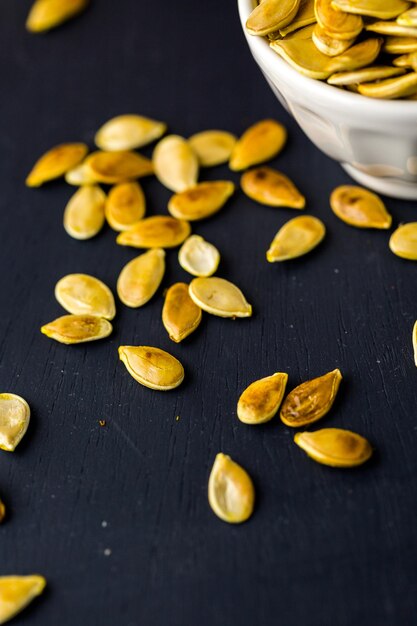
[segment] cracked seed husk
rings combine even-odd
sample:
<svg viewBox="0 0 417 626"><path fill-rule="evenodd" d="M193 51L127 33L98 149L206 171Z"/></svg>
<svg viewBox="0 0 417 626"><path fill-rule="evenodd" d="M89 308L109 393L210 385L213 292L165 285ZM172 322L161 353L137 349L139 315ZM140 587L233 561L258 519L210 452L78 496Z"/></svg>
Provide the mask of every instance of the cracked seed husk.
<svg viewBox="0 0 417 626"><path fill-rule="evenodd" d="M334 402L342 379L342 375L339 369L334 370L314 379L304 382L292 390L286 397L281 407L280 417L284 424L291 427L296 427L305 426L313 423L325 416L330 410Z"/></svg>
<svg viewBox="0 0 417 626"><path fill-rule="evenodd" d="M307 453L307 455L318 463L332 467L344 468L355 467L364 463L372 456L372 448L369 442L363 437L354 432L337 428L328 428L312 432L300 432L295 435L294 440L297 445Z"/></svg>
<svg viewBox="0 0 417 626"><path fill-rule="evenodd" d="M30 408L27 402L20 396L10 393L0 393L0 449L11 452L14 451L16 447L22 439L26 432L30 421Z"/></svg>
<svg viewBox="0 0 417 626"><path fill-rule="evenodd" d="M163 324L168 333L171 340L177 343L180 342L197 329L202 319L202 310L193 301L189 295L188 284L184 283L176 283L168 289L166 294L162 314L162 318Z"/></svg>
<svg viewBox="0 0 417 626"><path fill-rule="evenodd" d="M229 523L241 523L247 520L252 514L254 506L255 494L253 483L248 473L238 464L232 460L229 456L218 452L210 474L208 486L208 498L210 506L214 513L222 520Z"/></svg>
<svg viewBox="0 0 417 626"><path fill-rule="evenodd" d="M252 383L244 390L239 399L237 406L237 414L240 421L244 423L253 425L265 423L273 418L277 412L282 401L288 378L288 374L279 372L269 376L258 380Z"/></svg>
<svg viewBox="0 0 417 626"><path fill-rule="evenodd" d="M177 359L167 352L156 347L144 346L119 346L119 358L125 365L130 375L139 383L151 389L161 391L165 391L173 389L179 386L182 382L184 378L184 370L182 365Z"/></svg>

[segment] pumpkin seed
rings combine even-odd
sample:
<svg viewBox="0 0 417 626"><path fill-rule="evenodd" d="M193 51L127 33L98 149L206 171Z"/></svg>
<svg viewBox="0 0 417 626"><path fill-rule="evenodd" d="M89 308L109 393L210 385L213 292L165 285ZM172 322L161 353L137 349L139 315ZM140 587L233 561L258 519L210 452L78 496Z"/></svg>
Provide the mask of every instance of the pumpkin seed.
<svg viewBox="0 0 417 626"><path fill-rule="evenodd" d="M414 355L414 360L416 367L417 365L417 321L416 321L413 327L412 338L413 349Z"/></svg>
<svg viewBox="0 0 417 626"><path fill-rule="evenodd" d="M283 402L280 413L280 417L284 424L291 427L298 427L312 424L321 418L329 412L334 402L343 376L338 368L319 377L305 382L298 386L289 393Z"/></svg>
<svg viewBox="0 0 417 626"><path fill-rule="evenodd" d="M104 210L106 198L105 194L100 187L93 185L86 185L79 188L71 198L66 207L64 213L64 227L67 233L72 237L76 239L83 240L91 238L98 234L104 225L105 219L105 214Z"/></svg>
<svg viewBox="0 0 417 626"><path fill-rule="evenodd" d="M314 21L314 23L306 27L300 29L294 32L289 33L285 38L286 41L296 39L312 39L312 37L314 30L316 26L316 21Z"/></svg>
<svg viewBox="0 0 417 626"><path fill-rule="evenodd" d="M15 616L27 606L31 603L34 598L42 593L46 585L46 579L39 575L30 575L26 576L0 576L0 624L3 624Z"/></svg>
<svg viewBox="0 0 417 626"><path fill-rule="evenodd" d="M17 395L9 393L0 393L0 449L11 452L14 451L26 432L30 421L30 408L27 402L21 397Z"/></svg>
<svg viewBox="0 0 417 626"><path fill-rule="evenodd" d="M60 177L80 163L84 158L88 151L88 147L82 143L69 143L56 146L47 152L37 161L26 179L26 185L30 187L38 187L46 182Z"/></svg>
<svg viewBox="0 0 417 626"><path fill-rule="evenodd" d="M417 6L406 11L398 16L396 21L399 25L406 26L410 26L417 27Z"/></svg>
<svg viewBox="0 0 417 626"><path fill-rule="evenodd" d="M246 521L252 514L254 506L255 493L253 484L251 479L247 472L227 455L220 453L217 455L210 474L208 486L208 500L211 508L216 515L222 520L229 523L240 523Z"/></svg>
<svg viewBox="0 0 417 626"><path fill-rule="evenodd" d="M321 242L325 235L325 225L317 218L307 215L294 218L285 223L275 236L265 256L269 262L283 261L299 257L309 252Z"/></svg>
<svg viewBox="0 0 417 626"><path fill-rule="evenodd" d="M319 51L328 56L337 56L344 52L353 45L356 39L338 39L331 36L317 24L314 29L312 35L312 41Z"/></svg>
<svg viewBox="0 0 417 626"><path fill-rule="evenodd" d="M288 378L287 373L274 373L273 375L263 378L252 383L244 390L239 399L237 407L237 413L239 420L247 424L262 424L272 419L277 412L282 401Z"/></svg>
<svg viewBox="0 0 417 626"><path fill-rule="evenodd" d="M139 248L169 248L178 246L190 235L191 229L187 221L177 219L169 216L158 215L146 218L140 221L134 226L119 234L116 240L118 244L128 246Z"/></svg>
<svg viewBox="0 0 417 626"><path fill-rule="evenodd" d="M204 311L211 314L226 318L231 317L250 317L252 314L252 307L246 300L240 289L232 283L224 279L216 277L199 277L192 280L189 286L189 293L194 302Z"/></svg>
<svg viewBox="0 0 417 626"><path fill-rule="evenodd" d="M193 151L197 156L200 166L205 167L209 167L219 165L228 162L234 147L236 143L237 139L234 135L228 132L217 130L207 130L195 134L188 139L188 141Z"/></svg>
<svg viewBox="0 0 417 626"><path fill-rule="evenodd" d="M108 184L114 184L146 176L153 174L153 166L151 161L145 157L135 152L127 151L98 151L88 156L85 162L87 175L94 177L97 182Z"/></svg>
<svg viewBox="0 0 417 626"><path fill-rule="evenodd" d="M316 19L319 25L331 38L343 40L353 40L361 33L363 26L363 21L361 17L357 15L353 15L333 8L332 0L315 0L314 7Z"/></svg>
<svg viewBox="0 0 417 626"><path fill-rule="evenodd" d="M101 150L108 151L128 151L142 147L161 137L166 132L167 126L165 123L138 115L130 114L115 117L107 121L97 132L95 136L95 143Z"/></svg>
<svg viewBox="0 0 417 626"><path fill-rule="evenodd" d="M203 277L208 277L215 273L218 267L220 260L220 253L214 245L206 241L200 235L191 235L183 244L179 251L178 258L180 266L186 271L194 276Z"/></svg>
<svg viewBox="0 0 417 626"><path fill-rule="evenodd" d="M389 20L396 17L408 9L410 3L403 0L385 0L381 2L381 0L332 0L332 6L336 9L349 13Z"/></svg>
<svg viewBox="0 0 417 626"><path fill-rule="evenodd" d="M184 138L176 135L169 135L160 141L156 146L153 153L153 161L156 175L159 181L166 187L172 191L177 192L181 192L191 187L195 186L197 182L199 167L198 159L191 146Z"/></svg>
<svg viewBox="0 0 417 626"><path fill-rule="evenodd" d="M68 1L58 0L36 0L30 10L26 23L27 30L33 33L39 33L47 31L56 27L68 20L74 17L85 9L89 5L89 0L72 0Z"/></svg>
<svg viewBox="0 0 417 626"><path fill-rule="evenodd" d="M258 122L246 130L237 142L233 150L229 166L234 171L240 171L273 158L281 151L285 144L287 137L287 132L284 126L272 119L268 119ZM263 0L263 3L268 0Z"/></svg>
<svg viewBox="0 0 417 626"><path fill-rule="evenodd" d="M77 273L79 274L69 274L59 280L55 288L55 297L64 309L73 314L81 314L96 315L110 320L113 319L116 313L115 304L113 295L109 288L101 281L93 276Z"/></svg>
<svg viewBox="0 0 417 626"><path fill-rule="evenodd" d="M401 25L396 22L388 21L380 21L372 23L366 26L366 30L369 31L385 35L415 37L417 37L417 28L413 28L412 26L407 26Z"/></svg>
<svg viewBox="0 0 417 626"><path fill-rule="evenodd" d="M298 11L300 4L300 0L263 0L255 8L250 15L246 23L246 27L249 33L253 35L266 35L271 32L281 29L288 25L295 17Z"/></svg>
<svg viewBox="0 0 417 626"><path fill-rule="evenodd" d="M370 443L363 437L351 431L334 428L328 428L313 432L305 432L297 433L294 438L295 443L302 449L314 460L321 464L333 467L345 468L354 467L362 464L370 458L372 454L372 449Z"/></svg>
<svg viewBox="0 0 417 626"><path fill-rule="evenodd" d="M121 183L115 186L110 191L105 206L105 216L110 227L117 231L123 231L128 229L134 225L144 217L146 208L146 203L144 194L141 186L136 182L128 182L126 183Z"/></svg>
<svg viewBox="0 0 417 626"><path fill-rule="evenodd" d="M402 258L410 260L417 260L417 222L409 222L398 227L392 234L389 242L389 246L392 252Z"/></svg>
<svg viewBox="0 0 417 626"><path fill-rule="evenodd" d="M327 80L329 84L338 86L353 85L384 79L403 74L405 70L399 67L383 66L373 66L350 72L339 72L331 75Z"/></svg>
<svg viewBox="0 0 417 626"><path fill-rule="evenodd" d="M314 10L314 0L301 0L299 8L295 17L288 25L283 28L279 29L279 34L284 37L293 32L316 22Z"/></svg>
<svg viewBox="0 0 417 626"><path fill-rule="evenodd" d="M270 42L270 46L293 67L302 74L311 78L322 79L327 79L331 74L341 71L352 71L373 63L381 50L382 40L378 38L371 38L350 47L346 52L335 57L329 57L318 50L311 39L293 39Z"/></svg>
<svg viewBox="0 0 417 626"><path fill-rule="evenodd" d="M381 99L391 99L402 98L413 95L417 92L417 72L414 72L401 76L373 83L365 83L358 86L359 93L366 96Z"/></svg>
<svg viewBox="0 0 417 626"><path fill-rule="evenodd" d="M142 306L148 302L156 292L162 281L165 271L165 251L159 248L155 248L137 257L131 261L122 269L117 282L117 292L120 299L125 305L134 308Z"/></svg>
<svg viewBox="0 0 417 626"><path fill-rule="evenodd" d="M377 195L361 187L350 185L345 185L335 188L330 197L330 204L333 211L341 220L350 225L360 228L367 228L386 229L390 228L392 220L391 216L387 211L383 202Z"/></svg>
<svg viewBox="0 0 417 626"><path fill-rule="evenodd" d="M400 68L411 68L417 72L417 50L416 52L408 53L394 59L393 61L393 65Z"/></svg>
<svg viewBox="0 0 417 626"><path fill-rule="evenodd" d="M201 322L202 316L201 310L193 301L190 297L187 284L179 282L171 286L167 291L162 313L162 318L163 324L168 333L171 340L178 343L194 332Z"/></svg>
<svg viewBox="0 0 417 626"><path fill-rule="evenodd" d="M244 173L241 178L241 185L242 189L247 196L255 201L265 205L277 207L287 207L301 209L305 208L305 199L298 190L289 178L280 172L269 167L264 166L256 168Z"/></svg>
<svg viewBox="0 0 417 626"><path fill-rule="evenodd" d="M184 378L184 370L182 365L177 359L167 352L156 347L142 346L119 346L119 358L125 365L131 376L139 383L151 389L155 390L164 391L173 389L179 386L182 382Z"/></svg>
<svg viewBox="0 0 417 626"><path fill-rule="evenodd" d="M112 324L107 320L94 315L87 315L65 315L41 327L41 332L50 338L67 345L76 344L97 340L104 338L110 335L112 331Z"/></svg>
<svg viewBox="0 0 417 626"><path fill-rule="evenodd" d="M417 38L413 37L399 37L389 36L385 38L385 43L383 47L383 51L392 54L399 54L412 53L417 51Z"/></svg>
<svg viewBox="0 0 417 626"><path fill-rule="evenodd" d="M168 204L168 211L176 218L194 221L206 218L216 213L222 208L229 197L233 194L235 187L234 183L227 181L211 181L200 183L193 187L172 196Z"/></svg>
<svg viewBox="0 0 417 626"><path fill-rule="evenodd" d="M65 179L68 184L76 186L89 185L96 183L97 181L95 177L86 164L83 161L82 163L71 169L65 174Z"/></svg>
<svg viewBox="0 0 417 626"><path fill-rule="evenodd" d="M3 502L0 499L0 522L1 524L4 520L6 515L6 508Z"/></svg>

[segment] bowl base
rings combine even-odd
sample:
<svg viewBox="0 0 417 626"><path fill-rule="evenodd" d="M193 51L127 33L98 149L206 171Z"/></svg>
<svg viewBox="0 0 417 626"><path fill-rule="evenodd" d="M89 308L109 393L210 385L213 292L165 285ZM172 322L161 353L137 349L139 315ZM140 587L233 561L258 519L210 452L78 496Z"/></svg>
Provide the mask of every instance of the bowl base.
<svg viewBox="0 0 417 626"><path fill-rule="evenodd" d="M412 200L417 200L417 183L406 182L399 179L387 177L380 177L372 176L363 172L351 165L346 163L341 163L344 170L356 181L362 185L377 192L390 197Z"/></svg>

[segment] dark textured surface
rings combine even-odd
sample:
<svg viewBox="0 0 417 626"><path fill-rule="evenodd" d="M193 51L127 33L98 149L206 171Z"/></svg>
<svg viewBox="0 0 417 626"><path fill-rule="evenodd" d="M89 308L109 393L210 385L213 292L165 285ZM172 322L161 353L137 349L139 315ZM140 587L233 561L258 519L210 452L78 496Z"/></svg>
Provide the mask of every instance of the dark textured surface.
<svg viewBox="0 0 417 626"><path fill-rule="evenodd" d="M0 453L0 490L10 509L9 520L0 528L0 574L42 572L49 581L49 592L13 623L35 626L276 626L326 626L413 625L417 623L416 378L410 333L417 314L416 265L394 257L387 248L388 232L359 231L340 223L327 207L330 189L348 180L342 170L313 147L277 103L247 51L233 0L154 2L97 0L85 15L46 36L29 36L23 28L29 1L2 0L0 11L0 185L0 387L25 396L34 412L26 437L14 454ZM166 120L172 130L186 136L205 128L221 127L239 134L255 120L272 115L286 124L291 135L287 148L274 162L300 186L308 199L308 211L324 219L329 233L323 245L301 261L269 265L264 253L277 229L296 212L258 206L238 193L218 217L196 224L194 230L218 246L223 256L218 274L238 283L254 307L253 319L232 321L206 316L199 330L181 345L170 342L160 320L163 287L150 304L137 311L119 305L114 334L105 342L68 348L43 337L37 328L63 313L53 296L55 281L69 272L86 272L100 277L114 289L120 268L137 252L116 246L114 233L108 228L92 241L78 242L67 236L62 226L62 211L73 190L61 183L30 191L22 183L35 158L52 145L67 140L92 141L94 130L111 115L136 111ZM292 442L293 432L276 420L260 428L244 427L235 416L236 398L249 382L278 370L289 372L289 387L339 366L345 376L336 405L321 425L351 428L367 436L378 450L372 462L354 471L332 470L313 463ZM206 501L206 483L216 452L228 453L250 471L257 488L257 507L251 520L240 527L227 526L213 515ZM156 344L180 358L186 369L186 383L171 393L155 393L136 384L117 359L118 344ZM152 180L144 182L149 214L165 213L169 192ZM415 219L413 204L387 200L395 222ZM168 267L163 286L189 278L178 266L175 251L167 254ZM224 167L203 172L203 178L239 178Z"/></svg>

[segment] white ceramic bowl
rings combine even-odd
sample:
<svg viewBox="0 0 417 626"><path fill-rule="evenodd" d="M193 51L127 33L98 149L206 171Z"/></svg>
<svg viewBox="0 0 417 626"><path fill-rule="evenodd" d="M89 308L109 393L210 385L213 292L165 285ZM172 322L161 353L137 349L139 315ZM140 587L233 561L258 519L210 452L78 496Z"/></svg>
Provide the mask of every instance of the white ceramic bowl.
<svg viewBox="0 0 417 626"><path fill-rule="evenodd" d="M361 184L380 192L397 198L417 199L417 101L390 101L372 99L331 86L324 82L307 78L300 74L270 48L265 38L253 36L246 32L245 23L255 5L253 0L238 0L239 12L244 33L253 56L279 101L294 117L302 129L315 145L327 155L340 162L349 175Z"/></svg>

